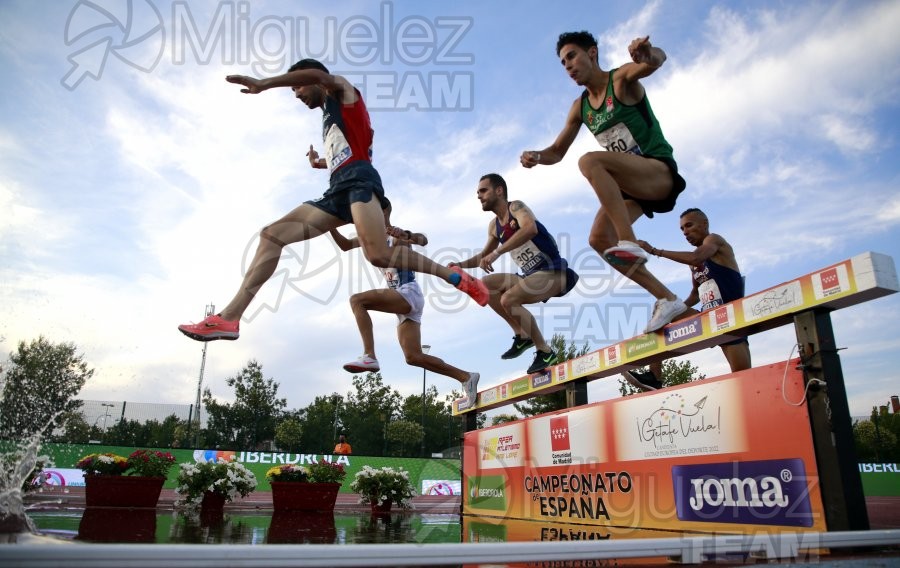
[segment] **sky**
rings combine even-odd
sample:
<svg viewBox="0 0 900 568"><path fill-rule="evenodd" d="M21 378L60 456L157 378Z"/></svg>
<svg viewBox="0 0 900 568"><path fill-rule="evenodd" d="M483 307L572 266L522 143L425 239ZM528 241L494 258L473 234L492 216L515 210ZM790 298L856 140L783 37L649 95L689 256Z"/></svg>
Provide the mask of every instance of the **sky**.
<svg viewBox="0 0 900 568"><path fill-rule="evenodd" d="M598 37L601 68L627 63L629 41L646 35L669 56L664 66L642 82L688 186L672 212L636 222L636 235L661 249L690 250L678 229L678 212L698 206L735 249L750 294L871 250L897 258L900 247L899 135L900 109L900 3L892 1L817 2L680 0L610 3L525 1L426 3L408 1L331 3L131 0L1 1L0 9L0 267L0 359L41 335L54 342L73 342L95 373L80 394L86 400L193 404L196 396L203 346L178 333L177 324L200 321L210 303L221 310L236 291L262 227L327 189L327 171L310 169L305 154L311 144L321 151L321 112L309 110L284 88L249 97L223 79L229 73L271 77L298 59L312 55L359 86L369 105L375 136L374 160L394 208L393 223L428 235L423 253L441 263L467 258L483 246L490 214L482 211L474 190L483 173L498 172L507 180L511 199L522 199L553 234L582 281L570 295L533 308L547 338L555 333L594 350L639 334L651 313L652 297L612 272L586 243L598 200L578 170L577 159L598 146L584 127L562 163L525 170L517 160L523 150L544 148L554 140L579 89L565 74L554 51L559 33L586 29ZM208 343L202 386L227 403L234 395L224 382L255 358L292 409L304 408L318 396L349 392L352 378L341 366L362 353L348 297L384 283L357 251L342 253L324 236L286 249L277 272L244 314L239 341ZM502 362L513 333L499 317L432 276L418 277L427 299L421 337L433 354L465 370L481 372L481 389L524 375L532 354ZM832 316L853 416L864 416L899 393L900 339L889 326L900 318L900 294L837 311ZM385 381L404 395L421 393L423 380L448 395L456 381L406 365L395 336L396 316L374 313L376 349ZM785 361L797 340L791 325L750 337L754 366ZM683 299L691 289L687 266L653 258L648 267ZM729 372L719 349L684 356L710 377ZM590 382L591 402L619 396L616 377ZM494 268L514 271L507 257Z"/></svg>

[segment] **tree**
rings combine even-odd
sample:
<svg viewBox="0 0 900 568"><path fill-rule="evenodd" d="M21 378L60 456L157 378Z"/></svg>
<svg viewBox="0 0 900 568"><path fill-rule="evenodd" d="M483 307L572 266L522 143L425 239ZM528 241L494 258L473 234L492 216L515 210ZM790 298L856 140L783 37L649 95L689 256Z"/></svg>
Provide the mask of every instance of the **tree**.
<svg viewBox="0 0 900 568"><path fill-rule="evenodd" d="M386 452L387 426L397 415L400 407L401 395L384 384L381 374L369 372L364 376L354 375L352 381L355 391L348 393L344 406L343 422L350 435L350 440L356 455L382 455Z"/></svg>
<svg viewBox="0 0 900 568"><path fill-rule="evenodd" d="M521 419L518 415L514 414L508 414L504 413L492 417L491 421L491 425L494 426L511 422L514 422Z"/></svg>
<svg viewBox="0 0 900 568"><path fill-rule="evenodd" d="M124 419L118 421L107 429L99 429L95 432L92 430L93 439L100 440L105 444L109 444L138 447L141 446L148 446L147 439L147 428L137 420L130 420Z"/></svg>
<svg viewBox="0 0 900 568"><path fill-rule="evenodd" d="M427 388L425 399L424 426L424 456L437 452L442 452L452 444L448 430L448 422L452 416L452 399L448 401L442 401L438 399L439 395L437 385L432 385ZM421 424L423 419L422 406L422 395L417 394L406 397L403 401L400 411L400 419ZM420 456L423 444L420 443L419 450L409 454L415 456Z"/></svg>
<svg viewBox="0 0 900 568"><path fill-rule="evenodd" d="M256 449L264 440L274 440L276 423L286 405L286 399L277 397L278 383L271 379L264 379L261 364L251 359L238 375L226 379L226 385L235 389L235 402L231 404L217 402L213 397L209 388L205 389L203 397L208 417L207 440L214 437L216 448L225 445L237 448Z"/></svg>
<svg viewBox="0 0 900 568"><path fill-rule="evenodd" d="M514 403L514 408L525 417L533 416L567 408L566 391L563 389L547 395L536 396L520 403ZM550 342L551 348L558 354L560 362L567 361L586 354L589 349L587 342L579 349L574 342L570 342L567 347L563 334L554 334Z"/></svg>
<svg viewBox="0 0 900 568"><path fill-rule="evenodd" d="M275 431L275 442L278 448L284 451L298 453L301 448L301 437L302 429L300 421L292 417L282 419L276 426Z"/></svg>
<svg viewBox="0 0 900 568"><path fill-rule="evenodd" d="M392 445L388 455L399 456L417 455L425 432L420 423L404 420L396 420L391 422L387 425L385 434L387 441Z"/></svg>
<svg viewBox="0 0 900 568"><path fill-rule="evenodd" d="M871 461L880 463L900 461L900 436L897 435L897 431L900 427L900 414L894 413L881 412L874 406L869 420L861 420L853 423L853 433L858 459L862 461Z"/></svg>
<svg viewBox="0 0 900 568"><path fill-rule="evenodd" d="M81 412L68 412L61 416L60 424L63 426L56 430L48 440L57 443L82 444L87 444L90 440L91 427L86 421Z"/></svg>
<svg viewBox="0 0 900 568"><path fill-rule="evenodd" d="M664 361L662 365L662 376L660 380L664 386L668 387L688 383L697 380L705 379L706 375L698 372L699 368L691 364L689 360L680 362L670 359ZM643 391L634 387L624 379L620 377L619 382L619 391L624 396L629 396Z"/></svg>
<svg viewBox="0 0 900 568"><path fill-rule="evenodd" d="M187 421L180 419L176 414L171 414L165 418L162 422L155 420L149 420L144 423L145 436L142 445L148 447L155 447L159 448L170 447L178 438L179 429L184 430L187 425Z"/></svg>
<svg viewBox="0 0 900 568"><path fill-rule="evenodd" d="M0 400L0 438L23 439L35 434L51 433L62 424L62 418L73 415L81 406L82 402L74 398L94 372L84 361L82 356L76 353L77 349L74 343L54 344L42 336L28 344L20 341L17 351L10 354L3 378L2 400Z"/></svg>
<svg viewBox="0 0 900 568"><path fill-rule="evenodd" d="M302 425L300 437L300 447L304 453L331 453L336 442L335 433L341 426L339 414L343 399L340 395L334 393L330 395L317 396L311 404L297 413L297 418ZM351 440L355 453L359 453L355 444Z"/></svg>

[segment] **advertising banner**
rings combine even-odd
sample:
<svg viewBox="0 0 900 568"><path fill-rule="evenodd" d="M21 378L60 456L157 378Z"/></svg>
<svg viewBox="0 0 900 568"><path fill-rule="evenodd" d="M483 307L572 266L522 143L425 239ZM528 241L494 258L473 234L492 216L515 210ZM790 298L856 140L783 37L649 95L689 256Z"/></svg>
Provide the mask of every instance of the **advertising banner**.
<svg viewBox="0 0 900 568"><path fill-rule="evenodd" d="M539 416L466 434L463 465L464 514L534 521L701 532L736 532L792 530L826 530L801 372L796 369L797 361L788 361L679 386Z"/></svg>

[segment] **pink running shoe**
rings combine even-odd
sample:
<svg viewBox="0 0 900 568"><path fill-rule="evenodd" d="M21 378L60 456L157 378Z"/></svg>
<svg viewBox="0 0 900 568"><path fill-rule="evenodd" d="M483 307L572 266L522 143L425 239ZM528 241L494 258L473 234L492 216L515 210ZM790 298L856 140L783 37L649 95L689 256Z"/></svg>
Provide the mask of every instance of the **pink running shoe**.
<svg viewBox="0 0 900 568"><path fill-rule="evenodd" d="M489 292L483 282L479 279L473 277L457 266L452 266L450 270L460 275L462 279L456 288L470 296L478 305L483 306L487 305L489 298Z"/></svg>
<svg viewBox="0 0 900 568"><path fill-rule="evenodd" d="M218 315L210 315L200 322L196 324L183 324L178 326L179 331L191 338L198 341L204 342L222 339L227 340L236 340L239 336L239 320L233 321L229 321L225 320Z"/></svg>

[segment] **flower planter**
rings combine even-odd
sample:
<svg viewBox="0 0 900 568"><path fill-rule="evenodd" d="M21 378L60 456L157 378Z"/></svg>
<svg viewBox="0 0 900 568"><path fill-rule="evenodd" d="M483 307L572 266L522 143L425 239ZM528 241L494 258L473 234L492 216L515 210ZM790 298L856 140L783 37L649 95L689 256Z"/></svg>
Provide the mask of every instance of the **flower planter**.
<svg viewBox="0 0 900 568"><path fill-rule="evenodd" d="M165 478L158 477L125 476L107 475L85 475L86 494L86 507L120 507L143 508L155 508L159 499Z"/></svg>
<svg viewBox="0 0 900 568"><path fill-rule="evenodd" d="M377 514L390 513L392 506L392 502L390 499L379 502L375 499L370 499L371 513Z"/></svg>
<svg viewBox="0 0 900 568"><path fill-rule="evenodd" d="M277 482L271 481L273 507L275 511L333 511L341 484L337 483Z"/></svg>
<svg viewBox="0 0 900 568"><path fill-rule="evenodd" d="M201 504L201 513L221 513L224 511L224 507L226 500L226 496L220 493L207 491L204 494Z"/></svg>

